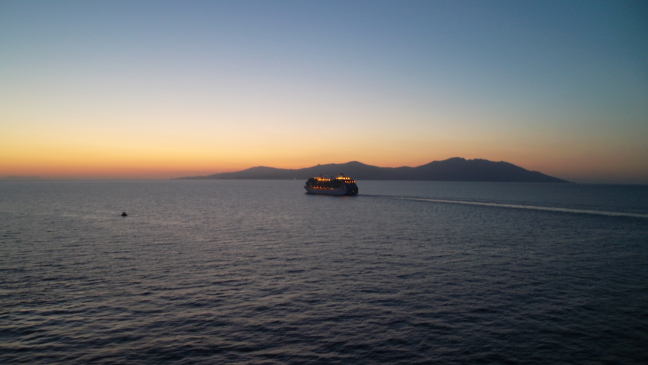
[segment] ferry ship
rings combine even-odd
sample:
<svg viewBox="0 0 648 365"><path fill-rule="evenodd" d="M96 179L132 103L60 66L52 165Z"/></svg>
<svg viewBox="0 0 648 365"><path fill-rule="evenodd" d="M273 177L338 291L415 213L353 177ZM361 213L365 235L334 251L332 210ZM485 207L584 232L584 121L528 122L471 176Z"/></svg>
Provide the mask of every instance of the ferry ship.
<svg viewBox="0 0 648 365"><path fill-rule="evenodd" d="M323 178L321 175L318 177L309 178L304 187L309 194L341 195L358 195L358 188L354 180L341 174L337 177L333 178Z"/></svg>

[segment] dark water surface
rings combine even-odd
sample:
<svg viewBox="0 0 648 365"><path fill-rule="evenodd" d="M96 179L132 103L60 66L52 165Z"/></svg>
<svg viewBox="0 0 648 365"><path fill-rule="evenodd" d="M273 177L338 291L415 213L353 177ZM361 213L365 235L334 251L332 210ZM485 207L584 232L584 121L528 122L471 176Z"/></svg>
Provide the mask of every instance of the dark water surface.
<svg viewBox="0 0 648 365"><path fill-rule="evenodd" d="M648 364L648 186L607 186L568 184L407 182L360 181L357 198L304 195L303 181L44 181L36 182L0 182L0 363L207 363L323 363L556 364Z"/></svg>

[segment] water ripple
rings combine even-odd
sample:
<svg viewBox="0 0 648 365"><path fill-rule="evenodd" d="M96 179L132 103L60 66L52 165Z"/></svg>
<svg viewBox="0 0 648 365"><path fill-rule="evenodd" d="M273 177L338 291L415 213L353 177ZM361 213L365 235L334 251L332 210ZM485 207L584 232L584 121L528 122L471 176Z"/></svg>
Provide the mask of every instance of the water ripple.
<svg viewBox="0 0 648 365"><path fill-rule="evenodd" d="M484 191L492 185L479 185L480 190L459 200L426 195L419 190L404 192L402 197L373 199L386 196L380 192L351 199L320 198L303 194L296 182L62 182L6 185L0 190L0 363L263 363L264 364L430 364L525 363L526 364L648 363L648 226L644 219L623 219L572 200L547 214L544 206L520 200L513 204L507 194L484 198ZM453 192L438 188L432 192L442 197ZM634 206L631 214L642 215L643 208ZM127 209L129 215L125 220L117 215ZM416 200L443 204L419 204Z"/></svg>

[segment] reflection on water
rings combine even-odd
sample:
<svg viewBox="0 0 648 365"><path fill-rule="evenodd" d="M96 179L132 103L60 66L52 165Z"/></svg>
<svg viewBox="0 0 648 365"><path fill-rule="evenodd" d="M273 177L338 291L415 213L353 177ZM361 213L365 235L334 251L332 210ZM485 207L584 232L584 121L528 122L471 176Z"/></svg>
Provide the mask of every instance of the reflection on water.
<svg viewBox="0 0 648 365"><path fill-rule="evenodd" d="M160 363L536 363L645 363L648 355L644 345L648 339L648 219L647 188L564 184L443 183L359 181L360 197L337 197L305 195L301 181L206 181L50 182L0 182L0 363ZM609 212L623 216L584 214L580 211ZM510 209L511 205L535 209Z"/></svg>

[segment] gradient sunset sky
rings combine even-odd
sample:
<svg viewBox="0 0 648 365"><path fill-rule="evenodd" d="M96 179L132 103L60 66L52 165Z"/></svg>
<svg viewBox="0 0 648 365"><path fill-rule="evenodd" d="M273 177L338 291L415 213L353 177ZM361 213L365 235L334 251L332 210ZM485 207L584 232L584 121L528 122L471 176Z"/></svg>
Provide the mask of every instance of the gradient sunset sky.
<svg viewBox="0 0 648 365"><path fill-rule="evenodd" d="M476 158L503 161L576 182L648 183L648 1L93 1L4 1L0 1L0 176L29 175L60 179L167 178L238 170L261 165L290 169L355 160L380 167L415 166L452 157Z"/></svg>

